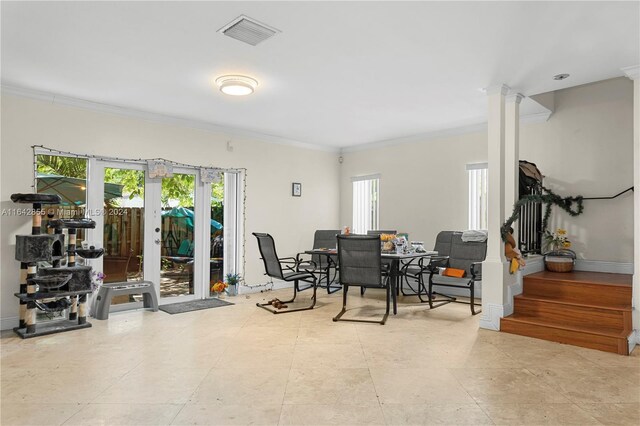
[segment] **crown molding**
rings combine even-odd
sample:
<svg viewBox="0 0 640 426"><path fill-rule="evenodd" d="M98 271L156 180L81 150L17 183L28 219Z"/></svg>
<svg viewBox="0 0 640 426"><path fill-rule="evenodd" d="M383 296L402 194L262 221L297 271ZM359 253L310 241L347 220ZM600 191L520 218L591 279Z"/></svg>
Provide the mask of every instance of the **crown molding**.
<svg viewBox="0 0 640 426"><path fill-rule="evenodd" d="M483 131L486 130L487 122L480 121L451 128L442 129L410 136L384 140L344 147L342 149L343 153L362 151L372 149L398 145L409 143L422 142L447 137Z"/></svg>
<svg viewBox="0 0 640 426"><path fill-rule="evenodd" d="M548 121L553 112L549 110L543 112L525 115L520 117L520 123L523 124L539 123Z"/></svg>
<svg viewBox="0 0 640 426"><path fill-rule="evenodd" d="M97 102L66 96L2 82L1 93L66 106L92 111L139 119L152 122L166 124L224 134L233 137L243 137L258 140L263 142L296 147L305 149L329 152L340 152L338 147L327 146L298 141L273 135L220 125L208 122L167 115Z"/></svg>
<svg viewBox="0 0 640 426"><path fill-rule="evenodd" d="M258 140L264 142L326 152L343 153L362 151L371 149L408 143L421 142L442 138L483 131L487 129L487 123L481 118L476 119L451 127L404 137L383 140L343 147L335 147L313 144L261 133L223 126L212 123L171 116L75 98L4 83L1 86L1 93L97 112L106 113L153 122L224 134L233 137L244 137ZM524 124L544 122L548 120L552 111L520 116L520 122ZM524 96L519 93L511 96ZM503 89L508 86L496 86Z"/></svg>
<svg viewBox="0 0 640 426"><path fill-rule="evenodd" d="M621 68L621 69L625 74L626 76L632 80L637 80L640 76L640 65L636 65L628 67Z"/></svg>
<svg viewBox="0 0 640 426"><path fill-rule="evenodd" d="M514 93L516 94L511 94L506 96L505 98L505 102L510 103L515 103L520 104L521 102L525 97L523 94L519 93Z"/></svg>
<svg viewBox="0 0 640 426"><path fill-rule="evenodd" d="M486 95L491 95L498 94L505 95L510 91L510 87L504 84L498 84L500 85L495 85L487 87L485 90Z"/></svg>
<svg viewBox="0 0 640 426"><path fill-rule="evenodd" d="M343 147L340 152L345 153L361 151L372 149L398 145L409 143L424 142L437 139L478 132L486 131L487 127L487 122L479 119L466 124L405 137L360 144L351 146ZM520 116L520 124L526 124L547 122L552 113L550 110L544 112Z"/></svg>

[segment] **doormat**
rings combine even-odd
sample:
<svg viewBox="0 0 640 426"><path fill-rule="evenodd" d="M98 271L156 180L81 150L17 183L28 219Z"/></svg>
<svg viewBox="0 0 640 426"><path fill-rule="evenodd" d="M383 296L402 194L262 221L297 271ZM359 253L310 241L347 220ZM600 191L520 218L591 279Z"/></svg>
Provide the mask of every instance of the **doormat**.
<svg viewBox="0 0 640 426"><path fill-rule="evenodd" d="M169 304L159 306L159 309L167 313L172 314L176 314L206 309L213 308L230 305L234 305L234 303L229 302L215 298L199 300L192 301Z"/></svg>

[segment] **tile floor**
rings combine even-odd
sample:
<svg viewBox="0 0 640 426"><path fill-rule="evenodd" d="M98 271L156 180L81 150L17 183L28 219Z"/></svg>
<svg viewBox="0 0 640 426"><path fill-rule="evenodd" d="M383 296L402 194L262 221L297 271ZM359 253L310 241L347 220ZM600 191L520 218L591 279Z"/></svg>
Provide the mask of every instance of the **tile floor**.
<svg viewBox="0 0 640 426"><path fill-rule="evenodd" d="M282 291L231 298L237 305L176 315L138 311L113 314L108 321L91 320L94 328L21 341L10 332L1 334L1 425L109 425L344 424L534 424L640 424L640 349L628 357L478 329L478 316L471 317L467 306L451 304L432 311L408 298L401 298L399 315L390 317L387 325L334 323L330 320L339 310L342 295L321 292L316 310L275 316L254 306L257 300L288 295ZM378 315L383 307L381 292L350 298L358 309L347 314Z"/></svg>

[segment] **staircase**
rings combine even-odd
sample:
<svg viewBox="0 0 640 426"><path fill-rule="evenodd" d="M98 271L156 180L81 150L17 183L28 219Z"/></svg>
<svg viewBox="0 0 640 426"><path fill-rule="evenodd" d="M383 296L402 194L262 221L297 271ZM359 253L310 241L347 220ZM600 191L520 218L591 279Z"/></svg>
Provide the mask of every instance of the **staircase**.
<svg viewBox="0 0 640 426"><path fill-rule="evenodd" d="M545 271L525 276L523 284L523 294L514 297L514 314L501 319L500 331L625 355L628 355L628 337L632 331L632 275L576 271L569 273L557 273Z"/></svg>

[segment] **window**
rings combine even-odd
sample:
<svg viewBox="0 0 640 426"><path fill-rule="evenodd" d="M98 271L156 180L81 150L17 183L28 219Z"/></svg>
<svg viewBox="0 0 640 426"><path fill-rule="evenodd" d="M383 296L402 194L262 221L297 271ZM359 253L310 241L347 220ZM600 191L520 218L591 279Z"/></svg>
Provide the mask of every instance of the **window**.
<svg viewBox="0 0 640 426"><path fill-rule="evenodd" d="M487 201L488 167L487 163L476 163L474 164L467 164L467 168L469 184L469 229L482 229L486 230L488 227Z"/></svg>
<svg viewBox="0 0 640 426"><path fill-rule="evenodd" d="M352 178L353 192L353 232L357 234L365 234L369 230L378 230L379 214L379 175L370 176L356 177Z"/></svg>

